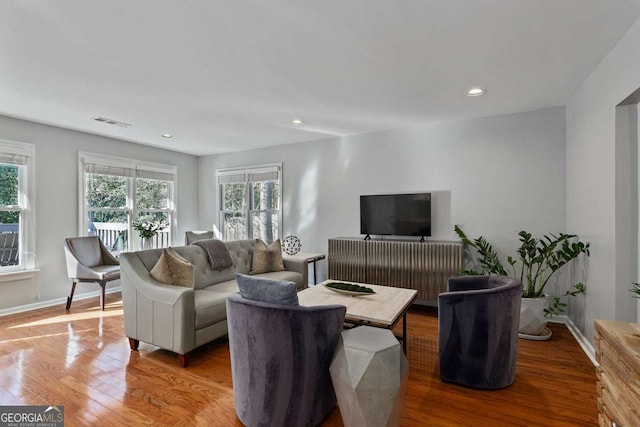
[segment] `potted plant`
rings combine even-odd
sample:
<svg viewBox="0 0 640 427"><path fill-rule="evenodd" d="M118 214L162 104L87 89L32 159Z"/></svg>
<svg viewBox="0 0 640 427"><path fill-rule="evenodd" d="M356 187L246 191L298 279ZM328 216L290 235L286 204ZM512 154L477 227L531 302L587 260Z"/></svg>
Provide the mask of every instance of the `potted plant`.
<svg viewBox="0 0 640 427"><path fill-rule="evenodd" d="M545 293L550 280L554 273L571 261L583 254L589 256L589 243L580 242L576 235L561 233L557 235L550 234L537 238L527 231L522 231L518 233L520 245L516 251L517 257L507 256L508 271L504 266L491 244L482 236L472 240L468 238L459 226L455 225L454 229L456 233L467 247L475 249L479 256L477 263L473 268L462 270L461 274L488 274L511 275L520 279L523 286L523 297L520 322L520 336L524 338L541 339L550 337L550 332L546 327L546 317L562 313L567 305L561 298L568 296L576 296L585 292L585 285L581 282L573 284L570 289L561 295L551 296Z"/></svg>
<svg viewBox="0 0 640 427"><path fill-rule="evenodd" d="M143 220L137 219L133 224L133 228L138 231L143 243L143 249L151 249L152 245L152 239L156 236L158 232L164 230L168 225L162 220Z"/></svg>
<svg viewBox="0 0 640 427"><path fill-rule="evenodd" d="M633 297L636 298L640 298L640 283L637 283L633 282L633 288L629 290L634 294Z"/></svg>

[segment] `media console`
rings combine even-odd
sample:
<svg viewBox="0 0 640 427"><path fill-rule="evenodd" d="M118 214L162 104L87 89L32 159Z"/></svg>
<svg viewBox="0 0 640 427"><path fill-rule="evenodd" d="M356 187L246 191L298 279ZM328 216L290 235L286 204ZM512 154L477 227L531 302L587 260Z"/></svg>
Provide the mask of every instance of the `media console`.
<svg viewBox="0 0 640 427"><path fill-rule="evenodd" d="M331 238L328 245L328 273L329 279L413 289L418 290L417 299L421 301L436 301L439 293L446 292L449 277L457 276L463 265L464 247L461 242L445 241L430 241L424 242L400 240L364 240L360 238Z"/></svg>

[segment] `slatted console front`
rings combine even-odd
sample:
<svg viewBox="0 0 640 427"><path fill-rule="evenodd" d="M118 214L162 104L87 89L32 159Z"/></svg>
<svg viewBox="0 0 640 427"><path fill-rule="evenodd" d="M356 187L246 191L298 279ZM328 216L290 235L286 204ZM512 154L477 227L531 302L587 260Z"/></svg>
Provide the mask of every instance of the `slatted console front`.
<svg viewBox="0 0 640 427"><path fill-rule="evenodd" d="M447 291L447 278L458 275L463 263L464 246L459 242L432 241L426 242L391 240L367 240L352 238L334 238L329 240L328 263L330 279L414 289L418 291L417 300L436 300L439 293Z"/></svg>

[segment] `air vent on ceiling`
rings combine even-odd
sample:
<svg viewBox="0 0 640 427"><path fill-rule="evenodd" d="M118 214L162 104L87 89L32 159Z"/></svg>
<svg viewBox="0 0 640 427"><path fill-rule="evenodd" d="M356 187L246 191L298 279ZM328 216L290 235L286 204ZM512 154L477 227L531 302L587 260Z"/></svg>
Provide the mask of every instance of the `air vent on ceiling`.
<svg viewBox="0 0 640 427"><path fill-rule="evenodd" d="M97 117L93 120L100 122L125 128L127 128L131 126L131 124L123 123L125 122L120 122L115 120L102 117Z"/></svg>

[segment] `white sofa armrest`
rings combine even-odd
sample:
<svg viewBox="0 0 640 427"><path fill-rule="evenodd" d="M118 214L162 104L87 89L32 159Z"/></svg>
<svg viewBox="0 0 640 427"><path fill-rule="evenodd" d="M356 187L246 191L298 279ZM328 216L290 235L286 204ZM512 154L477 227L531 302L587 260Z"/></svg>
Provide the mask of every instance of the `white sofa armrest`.
<svg viewBox="0 0 640 427"><path fill-rule="evenodd" d="M286 270L296 272L302 274L303 278L303 289L308 287L308 266L309 262L305 260L297 258L288 258L283 256L284 265Z"/></svg>
<svg viewBox="0 0 640 427"><path fill-rule="evenodd" d="M125 326L125 332L128 337L162 347L180 354L184 354L192 350L195 346L195 311L194 290L189 288L165 285L153 279L143 264L135 253L123 253L121 257L121 280Z"/></svg>

